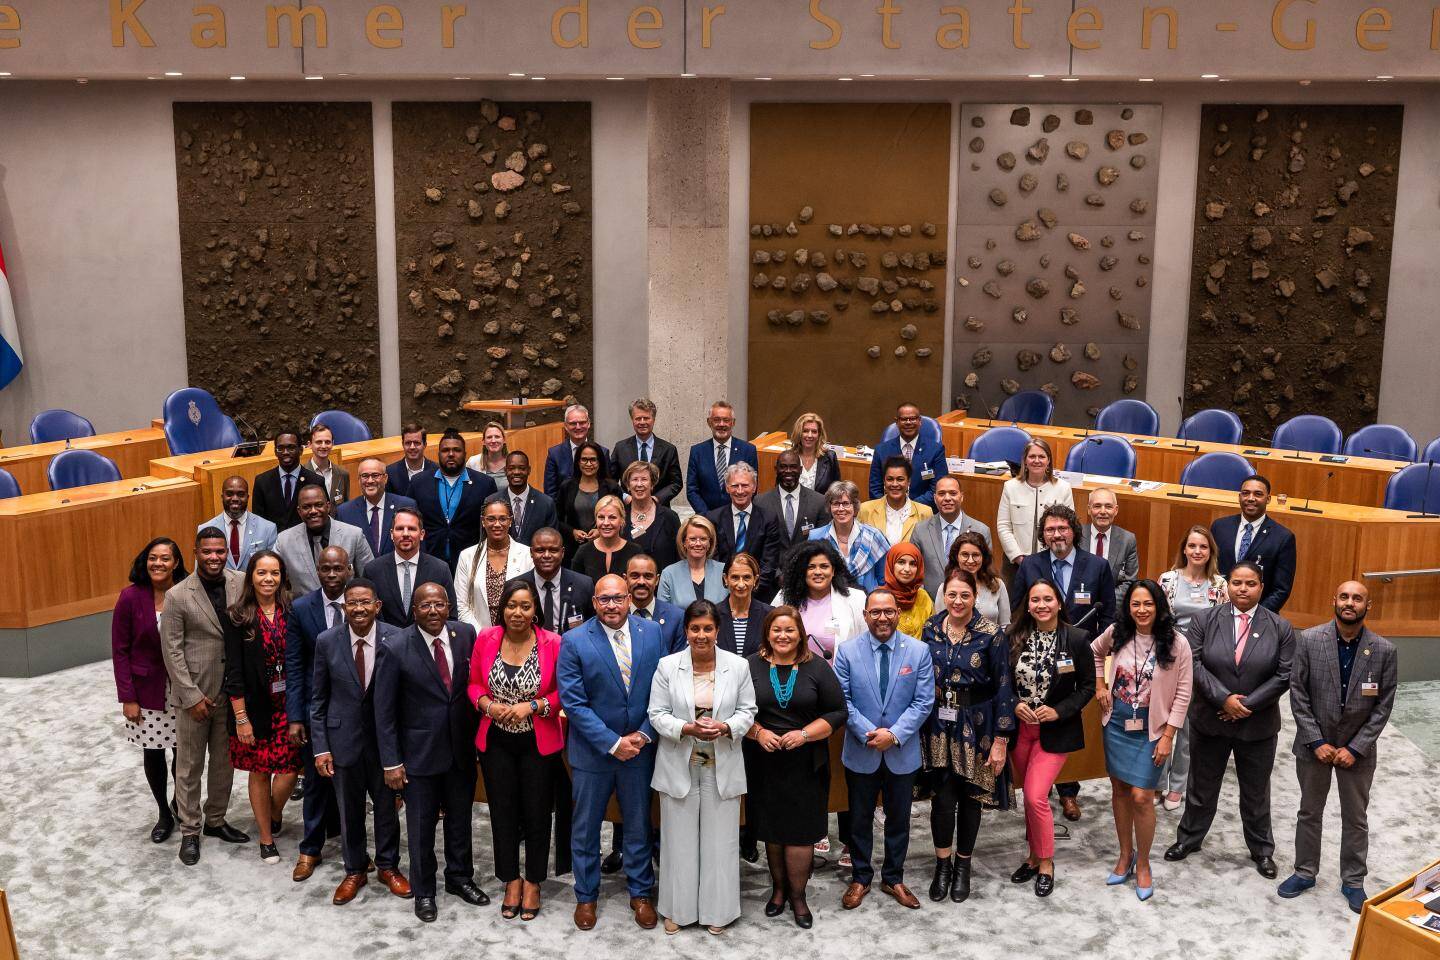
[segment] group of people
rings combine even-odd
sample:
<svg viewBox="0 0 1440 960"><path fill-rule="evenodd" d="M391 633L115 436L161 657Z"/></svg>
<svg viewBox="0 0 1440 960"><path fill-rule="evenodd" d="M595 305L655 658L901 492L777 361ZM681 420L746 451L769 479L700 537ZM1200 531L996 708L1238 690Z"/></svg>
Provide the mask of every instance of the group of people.
<svg viewBox="0 0 1440 960"><path fill-rule="evenodd" d="M634 433L609 451L592 440L585 408L565 409L566 439L547 452L542 491L529 486L530 461L492 424L473 459L460 432L446 429L430 462L425 430L406 424L401 461L362 460L354 499L321 424L311 429L309 463L295 430L275 436L276 468L223 483L222 512L196 530L192 573L177 542L158 536L138 555L113 617L114 670L128 739L139 745L158 814L150 839L161 844L179 827L181 863L198 863L202 836L242 844L251 838L226 820L234 770L245 770L262 860L277 864L285 807L304 783L294 882L309 881L338 835L342 870L333 903L353 902L371 876L428 922L437 918L436 832L443 834L443 891L475 906L490 902L476 880L470 808L483 782L504 918L534 919L550 866L574 874L576 926L593 929L602 874L623 871L635 923L671 933L695 923L718 935L741 915L739 860L757 862L763 843L773 887L763 913L812 926L807 890L816 852L830 852L831 736L839 731L846 802L837 817L847 910L862 905L879 863L881 891L909 909L921 904L904 880L913 801L928 799L935 857L928 899L965 902L983 809L1010 810L1022 789L1027 852L1010 878L1045 898L1056 887L1053 787L1068 819L1080 820L1079 784L1056 784L1070 755L1087 747L1082 711L1098 700L1118 846L1107 882L1151 899L1156 807L1183 811L1167 861L1198 852L1215 818L1225 766L1235 757L1244 838L1262 876L1276 877L1269 791L1285 694L1299 728L1294 748L1301 793L1294 871L1277 893L1295 897L1316 884L1322 814L1333 778L1340 794L1342 891L1354 910L1364 898L1367 797L1398 676L1393 645L1364 626L1370 600L1362 583L1338 585L1332 622L1297 633L1280 614L1296 573L1294 536L1266 513L1270 484L1258 474L1241 485L1239 515L1189 529L1169 570L1142 579L1135 536L1118 525L1119 502L1109 489L1090 491L1084 525L1043 441L1033 440L1003 494L994 529L963 511L964 491L913 403L898 407L894 434L876 446L866 497L841 475L818 414L802 414L775 465L775 487L759 496L756 448L733 436L734 412L723 400L710 408L711 439L692 447L684 477L675 447L654 435L655 404L639 399L630 408ZM600 835L612 798L619 808L608 856ZM400 869L400 812L404 811L409 875ZM883 854L873 851L877 807L884 809ZM683 519L669 504L684 490L691 512ZM651 793L659 794L659 837L652 836Z"/></svg>

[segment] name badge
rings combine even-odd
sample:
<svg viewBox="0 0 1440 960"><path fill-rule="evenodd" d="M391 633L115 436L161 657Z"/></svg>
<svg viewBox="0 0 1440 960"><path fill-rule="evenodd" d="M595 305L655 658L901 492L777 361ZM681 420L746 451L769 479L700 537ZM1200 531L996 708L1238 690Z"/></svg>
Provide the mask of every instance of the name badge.
<svg viewBox="0 0 1440 960"><path fill-rule="evenodd" d="M934 479L934 470L927 466L922 469L920 476L921 479L927 481Z"/></svg>
<svg viewBox="0 0 1440 960"><path fill-rule="evenodd" d="M1074 603L1082 605L1088 605L1091 601L1091 595L1085 591L1078 591L1074 594L1073 601Z"/></svg>
<svg viewBox="0 0 1440 960"><path fill-rule="evenodd" d="M272 681L270 686L272 694L281 693L286 690L286 680L282 678Z"/></svg>
<svg viewBox="0 0 1440 960"><path fill-rule="evenodd" d="M801 536L808 537L809 533L813 530L813 524L807 519L801 522L801 524L798 531Z"/></svg>
<svg viewBox="0 0 1440 960"><path fill-rule="evenodd" d="M1063 674L1073 673L1075 668L1073 659L1067 656L1062 658L1057 661L1057 665L1058 673Z"/></svg>
<svg viewBox="0 0 1440 960"><path fill-rule="evenodd" d="M1144 730L1144 725L1138 717L1128 719L1124 721L1124 728L1126 732L1138 732Z"/></svg>
<svg viewBox="0 0 1440 960"><path fill-rule="evenodd" d="M938 717L940 721L952 723L958 721L958 709L954 707L940 707L938 710Z"/></svg>
<svg viewBox="0 0 1440 960"><path fill-rule="evenodd" d="M1379 684L1374 682L1363 682L1359 685L1362 696L1374 697L1378 696L1379 688Z"/></svg>
<svg viewBox="0 0 1440 960"><path fill-rule="evenodd" d="M572 614L565 619L567 629L572 629L579 626L584 623L584 618L578 614Z"/></svg>

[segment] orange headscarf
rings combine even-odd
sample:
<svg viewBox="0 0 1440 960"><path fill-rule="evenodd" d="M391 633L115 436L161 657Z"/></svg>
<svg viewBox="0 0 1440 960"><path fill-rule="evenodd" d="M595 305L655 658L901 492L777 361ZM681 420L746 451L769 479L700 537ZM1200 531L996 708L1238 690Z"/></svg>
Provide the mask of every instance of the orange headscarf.
<svg viewBox="0 0 1440 960"><path fill-rule="evenodd" d="M925 573L923 555L919 548L908 542L903 542L894 546L888 551L885 559L884 576L885 585L894 595L901 610L910 610L915 604L919 590L923 586ZM901 584L896 573L896 560L907 556L914 559L918 568L914 580L908 585Z"/></svg>

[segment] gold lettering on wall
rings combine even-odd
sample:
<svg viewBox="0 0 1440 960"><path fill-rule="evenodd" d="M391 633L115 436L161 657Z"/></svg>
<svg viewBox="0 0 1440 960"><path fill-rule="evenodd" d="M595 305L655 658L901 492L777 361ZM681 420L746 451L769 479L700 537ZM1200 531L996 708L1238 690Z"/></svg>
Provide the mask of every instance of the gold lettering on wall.
<svg viewBox="0 0 1440 960"><path fill-rule="evenodd" d="M193 7L192 16L197 17L206 16L207 20L194 22L191 29L191 41L193 46L199 49L223 48L227 46L226 18L222 9L217 4L201 4Z"/></svg>
<svg viewBox="0 0 1440 960"><path fill-rule="evenodd" d="M455 47L455 22L467 14L467 6L463 4L449 5L443 5L441 13L442 19L441 31L442 35L442 46L448 49Z"/></svg>
<svg viewBox="0 0 1440 960"><path fill-rule="evenodd" d="M21 30L21 18L15 7L11 5L0 5L0 32L17 32ZM15 49L21 46L21 37L8 37L0 36L0 49Z"/></svg>
<svg viewBox="0 0 1440 960"><path fill-rule="evenodd" d="M325 10L318 5L308 4L302 7L296 4L273 4L266 7L266 25L267 47L276 48L280 45L280 23L282 19L289 24L291 47L299 48L304 45L305 29L307 21L312 25L317 49L328 47L328 23Z"/></svg>
<svg viewBox="0 0 1440 960"><path fill-rule="evenodd" d="M839 44L843 33L843 29L838 21L823 12L821 8L822 0L809 0L809 13L812 18L829 30L829 37L824 40L811 40L808 45L813 49L830 49Z"/></svg>
<svg viewBox="0 0 1440 960"><path fill-rule="evenodd" d="M1305 35L1303 40L1295 40L1287 36L1284 30L1283 20L1287 8L1299 0L1277 0L1272 12L1271 23L1272 36L1281 47L1290 50L1312 50L1315 44L1316 28L1314 20L1307 18L1305 22ZM1317 0L1304 0L1304 2L1314 4Z"/></svg>
<svg viewBox="0 0 1440 960"><path fill-rule="evenodd" d="M403 38L384 35L389 32L404 31L403 13L394 4L380 4L368 11L365 22L366 36L371 45L380 49L397 49L403 46Z"/></svg>
<svg viewBox="0 0 1440 960"><path fill-rule="evenodd" d="M1031 44L1023 39L1023 16L1034 12L1032 8L1024 6L1023 0L1016 0L1007 10L1012 16L1012 44L1017 49L1029 49Z"/></svg>
<svg viewBox="0 0 1440 960"><path fill-rule="evenodd" d="M1389 46L1388 41L1380 40L1372 40L1370 36L1372 32L1378 33L1389 32L1392 27L1391 13L1385 8L1376 6L1363 11L1357 19L1355 29L1356 42L1362 49L1373 52L1386 50Z"/></svg>
<svg viewBox="0 0 1440 960"><path fill-rule="evenodd" d="M712 8L708 6L702 7L702 21L701 36L702 48L707 49L711 48L712 42L712 22L727 11L724 4L719 4Z"/></svg>
<svg viewBox="0 0 1440 960"><path fill-rule="evenodd" d="M661 12L656 6L647 5L633 8L627 21L627 36L631 45L639 49L655 49L661 47L662 41L658 39L643 39L640 35L641 30L657 30L663 27L663 17Z"/></svg>
<svg viewBox="0 0 1440 960"><path fill-rule="evenodd" d="M567 49L578 47L588 48L589 44L588 26L589 22L589 0L580 0L575 4L561 7L552 15L551 26L551 40L556 46ZM576 34L573 38L566 37L564 33L565 19L571 16L576 17L578 26Z"/></svg>
<svg viewBox="0 0 1440 960"><path fill-rule="evenodd" d="M894 0L884 0L874 11L881 17L882 24L881 29L881 41L883 46L888 49L900 49L901 44L892 37L892 18L904 10L894 4Z"/></svg>
<svg viewBox="0 0 1440 960"><path fill-rule="evenodd" d="M970 18L968 9L962 6L944 6L940 11L942 15L956 16L959 20L943 24L936 30L936 44L944 49L968 48L970 43Z"/></svg>
<svg viewBox="0 0 1440 960"><path fill-rule="evenodd" d="M141 47L154 47L155 43L148 31L138 18L138 12L147 0L109 0L111 42L113 47L124 47L126 43L126 31L130 30Z"/></svg>
<svg viewBox="0 0 1440 960"><path fill-rule="evenodd" d="M1178 45L1178 12L1172 7L1147 7L1142 11L1142 24L1141 47L1146 50L1151 49L1153 24L1155 19L1161 16L1166 17L1167 31L1167 49L1174 50Z"/></svg>
<svg viewBox="0 0 1440 960"><path fill-rule="evenodd" d="M1084 50L1098 49L1101 45L1101 40L1083 40L1080 36L1080 31L1098 31L1103 29L1103 17L1095 6L1083 6L1075 9L1068 18L1067 27L1067 37L1071 46L1075 49Z"/></svg>

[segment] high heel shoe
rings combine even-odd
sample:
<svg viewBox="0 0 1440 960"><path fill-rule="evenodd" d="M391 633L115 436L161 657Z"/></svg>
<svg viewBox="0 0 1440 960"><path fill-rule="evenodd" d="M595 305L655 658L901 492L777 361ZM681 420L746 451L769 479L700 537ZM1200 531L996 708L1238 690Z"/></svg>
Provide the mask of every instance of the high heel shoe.
<svg viewBox="0 0 1440 960"><path fill-rule="evenodd" d="M797 909L793 903L790 905L793 913L793 918L797 927L807 930L813 928L813 916L809 910L807 905L802 902L803 910Z"/></svg>
<svg viewBox="0 0 1440 960"><path fill-rule="evenodd" d="M1141 903L1148 901L1153 895L1153 886L1145 887L1139 887L1137 884L1136 891L1137 897Z"/></svg>
<svg viewBox="0 0 1440 960"><path fill-rule="evenodd" d="M1111 872L1105 881L1107 886L1114 886L1121 885L1133 878L1135 870L1135 866L1137 858L1137 854L1133 854L1124 876Z"/></svg>
<svg viewBox="0 0 1440 960"><path fill-rule="evenodd" d="M764 915L768 918L774 918L783 914L787 905L782 892L777 890L772 890L772 900L767 901L764 910ZM777 896L782 898L777 902L773 898Z"/></svg>

